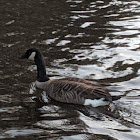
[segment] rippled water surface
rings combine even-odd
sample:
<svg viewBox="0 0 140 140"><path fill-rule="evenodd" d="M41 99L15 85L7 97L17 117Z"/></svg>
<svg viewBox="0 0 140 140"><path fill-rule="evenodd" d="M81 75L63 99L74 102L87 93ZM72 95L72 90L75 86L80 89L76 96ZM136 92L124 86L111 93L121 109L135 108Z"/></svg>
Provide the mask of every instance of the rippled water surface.
<svg viewBox="0 0 140 140"><path fill-rule="evenodd" d="M33 140L38 139L44 140L48 139L81 140L129 140L140 140L140 50L140 2L137 0L92 0L36 0L1 0L0 3L0 140L11 139ZM62 104L52 101L45 104L41 103L38 99L46 93L34 88L34 82L36 79L36 68L32 62L19 60L19 58L24 51L32 47L39 48L42 52L46 61L46 69L48 74L52 79L65 77L69 76L92 80L97 80L105 85L110 90L112 95L124 95L124 97L115 102L120 116L119 118L114 114L109 113L107 108L95 108Z"/></svg>

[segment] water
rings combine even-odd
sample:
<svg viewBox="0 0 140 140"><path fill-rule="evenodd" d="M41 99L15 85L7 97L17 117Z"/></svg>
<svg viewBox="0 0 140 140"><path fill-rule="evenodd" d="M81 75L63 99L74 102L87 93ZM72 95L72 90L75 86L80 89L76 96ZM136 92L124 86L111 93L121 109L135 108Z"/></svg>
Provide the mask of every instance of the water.
<svg viewBox="0 0 140 140"><path fill-rule="evenodd" d="M7 139L32 139L50 139L83 140L92 139L101 140L105 139L116 140L127 140L140 140L140 91L139 85L140 77L140 64L139 60L140 56L140 2L137 0L132 1L128 0L121 1L117 0L96 0L92 1L76 0L55 0L51 1L45 0L30 0L26 1L22 0L15 1L5 0L0 0L0 39L0 115L0 139L4 140ZM36 68L32 62L22 61L18 59L24 51L32 47L39 48L45 57L46 63L46 69L48 74L52 79L65 77L69 76L92 80L94 79L106 85L108 89L112 90L111 95L124 95L124 97L115 103L118 108L121 118L117 118L114 114L109 114L106 108L88 108L79 106L65 105L52 101L45 105L40 103L35 97L41 97L42 91L35 89L33 83L36 79Z"/></svg>

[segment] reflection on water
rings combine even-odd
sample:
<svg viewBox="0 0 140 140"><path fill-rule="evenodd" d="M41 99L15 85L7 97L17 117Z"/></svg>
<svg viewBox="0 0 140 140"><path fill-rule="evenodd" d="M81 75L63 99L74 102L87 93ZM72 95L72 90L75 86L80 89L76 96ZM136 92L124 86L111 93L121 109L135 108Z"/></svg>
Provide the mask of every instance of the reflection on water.
<svg viewBox="0 0 140 140"><path fill-rule="evenodd" d="M116 0L101 0L95 1L73 0L52 1L40 0L30 0L26 2L22 0L17 1L1 0L0 3L1 32L0 37L1 38L0 45L0 94L0 139L16 139L20 138L25 139L56 139L81 140L94 139L99 140L106 139L133 140L131 139L140 140L140 92L139 83L140 79L139 75L140 35L140 17L138 14L140 11L140 2L137 0L133 1L127 0L122 1ZM29 62L24 62L18 59L21 53L30 47L37 47L42 51L45 57L48 75L52 78L58 78L70 76L93 80L98 80L107 86L111 91L111 95L124 95L124 97L115 103L118 109L117 114L110 114L106 108L87 108L79 106L65 105L61 104L45 99L45 105L41 102L41 98L42 91L36 89L32 83L35 81L36 71L36 66Z"/></svg>

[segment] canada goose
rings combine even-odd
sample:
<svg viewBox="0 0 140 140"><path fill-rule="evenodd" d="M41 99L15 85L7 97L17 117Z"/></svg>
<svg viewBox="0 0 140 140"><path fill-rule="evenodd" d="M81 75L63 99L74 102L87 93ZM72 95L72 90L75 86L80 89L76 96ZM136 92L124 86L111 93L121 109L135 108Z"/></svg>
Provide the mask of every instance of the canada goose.
<svg viewBox="0 0 140 140"><path fill-rule="evenodd" d="M35 81L37 87L46 91L46 94L51 98L57 101L65 103L77 104L86 105L92 105L93 107L109 105L114 100L116 100L120 98L120 96L111 96L107 89L101 86L99 83L77 78L67 78L51 80L49 78L46 74L46 70L45 68L43 56L39 50L35 48L30 48L32 49L28 49L25 53L21 58L21 59L25 59L34 60L34 61L37 66L37 78L36 83Z"/></svg>

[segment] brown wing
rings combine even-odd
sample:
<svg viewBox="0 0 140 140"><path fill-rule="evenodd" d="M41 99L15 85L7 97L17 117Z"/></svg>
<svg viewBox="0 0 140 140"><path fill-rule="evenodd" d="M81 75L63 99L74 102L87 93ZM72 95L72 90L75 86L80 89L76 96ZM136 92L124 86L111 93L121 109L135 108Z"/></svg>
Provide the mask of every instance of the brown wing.
<svg viewBox="0 0 140 140"><path fill-rule="evenodd" d="M95 99L94 97L96 96L98 98L102 97L101 96L105 98L107 100L112 101L112 98L108 90L109 89L107 89L99 84L99 83L95 81L91 81L83 79L76 78L70 77L61 79L58 80L62 80L71 81L78 82L78 85L83 83L84 84L86 85L87 89L85 90L85 94L85 98L94 99ZM90 94L87 94L86 92L88 92L88 90ZM91 87L88 86L93 86ZM91 91L92 89L92 93ZM83 93L84 95L84 92Z"/></svg>
<svg viewBox="0 0 140 140"><path fill-rule="evenodd" d="M45 89L48 95L52 98L57 101L68 103L80 104L84 104L85 99L94 99L105 98L107 100L111 101L111 97L110 95L105 88L103 88L100 86L96 86L90 85L83 83L73 81L69 81L65 79L61 80L50 80L50 81L47 85Z"/></svg>
<svg viewBox="0 0 140 140"><path fill-rule="evenodd" d="M61 80L72 81L86 84L94 86L101 86L98 82L94 81L91 81L83 79L78 78L68 77L69 78L58 79Z"/></svg>

